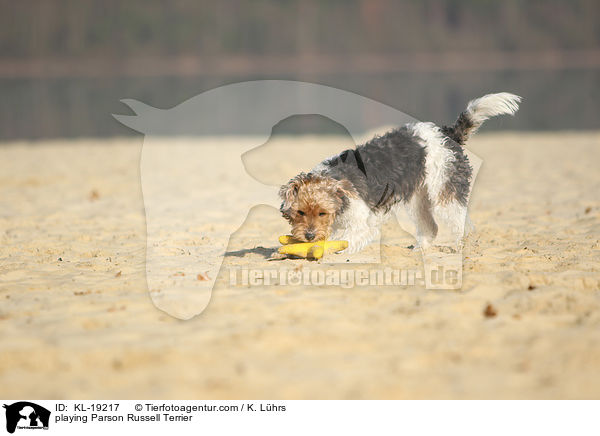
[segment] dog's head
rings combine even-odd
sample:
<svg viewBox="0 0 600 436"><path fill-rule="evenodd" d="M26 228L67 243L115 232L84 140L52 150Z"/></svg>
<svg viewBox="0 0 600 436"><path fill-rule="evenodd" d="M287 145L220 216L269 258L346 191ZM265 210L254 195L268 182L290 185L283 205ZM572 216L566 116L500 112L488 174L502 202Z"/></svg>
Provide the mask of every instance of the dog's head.
<svg viewBox="0 0 600 436"><path fill-rule="evenodd" d="M332 226L336 217L348 203L349 199L357 195L355 189L348 180L339 180L326 176L310 173L301 173L281 187L279 194L282 199L280 210L284 218L288 220L292 226L292 234L294 238L307 242L327 239L331 234Z"/></svg>

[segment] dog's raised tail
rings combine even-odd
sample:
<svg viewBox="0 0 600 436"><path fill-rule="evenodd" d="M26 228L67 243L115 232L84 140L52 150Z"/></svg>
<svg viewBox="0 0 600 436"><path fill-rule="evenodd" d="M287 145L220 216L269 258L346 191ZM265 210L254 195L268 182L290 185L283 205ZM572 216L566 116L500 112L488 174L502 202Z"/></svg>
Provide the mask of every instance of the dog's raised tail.
<svg viewBox="0 0 600 436"><path fill-rule="evenodd" d="M522 99L519 95L503 92L502 93L488 94L469 102L466 109L461 113L453 126L447 126L442 129L444 134L460 144L465 144L469 137L476 132L479 127L488 119L495 116L505 114L514 115L519 108L519 104Z"/></svg>

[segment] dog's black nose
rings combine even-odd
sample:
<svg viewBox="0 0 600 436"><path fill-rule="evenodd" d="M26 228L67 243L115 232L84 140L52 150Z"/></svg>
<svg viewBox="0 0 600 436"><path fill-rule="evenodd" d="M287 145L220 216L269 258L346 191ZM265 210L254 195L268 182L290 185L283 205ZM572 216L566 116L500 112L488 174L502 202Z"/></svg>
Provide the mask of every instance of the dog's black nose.
<svg viewBox="0 0 600 436"><path fill-rule="evenodd" d="M305 236L308 241L312 241L315 237L315 233L312 231L307 231L306 233L305 231Z"/></svg>

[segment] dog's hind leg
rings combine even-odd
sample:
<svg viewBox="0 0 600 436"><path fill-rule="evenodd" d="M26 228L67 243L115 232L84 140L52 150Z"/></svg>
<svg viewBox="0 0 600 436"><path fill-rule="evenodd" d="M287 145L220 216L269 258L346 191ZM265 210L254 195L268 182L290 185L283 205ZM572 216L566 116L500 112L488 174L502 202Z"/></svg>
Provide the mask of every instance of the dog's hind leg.
<svg viewBox="0 0 600 436"><path fill-rule="evenodd" d="M425 249L429 247L437 235L438 231L438 227L432 213L432 205L427 191L425 187L417 189L408 203L406 209L409 216L415 225L416 229L416 238L420 248Z"/></svg>
<svg viewBox="0 0 600 436"><path fill-rule="evenodd" d="M433 207L433 214L438 221L446 225L450 232L452 240L448 241L442 241L450 244L454 244L454 248L458 250L462 249L463 239L465 235L465 229L467 233L471 230L472 224L468 216L467 207L454 200L446 204L438 204Z"/></svg>

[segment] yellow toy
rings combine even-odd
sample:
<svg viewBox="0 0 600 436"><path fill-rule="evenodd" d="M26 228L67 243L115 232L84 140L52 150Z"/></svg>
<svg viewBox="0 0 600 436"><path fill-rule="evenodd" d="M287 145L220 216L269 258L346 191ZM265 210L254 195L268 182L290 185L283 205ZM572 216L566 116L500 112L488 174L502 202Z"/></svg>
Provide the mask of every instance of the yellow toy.
<svg viewBox="0 0 600 436"><path fill-rule="evenodd" d="M281 254L298 256L298 257L318 259L322 258L325 253L332 253L342 251L348 247L348 242L343 240L331 241L301 242L289 235L284 235L279 237L279 241L283 246L279 248L278 252Z"/></svg>
<svg viewBox="0 0 600 436"><path fill-rule="evenodd" d="M297 240L297 239L290 235L283 235L279 237L279 240L280 244L285 245L297 243L301 243L301 241Z"/></svg>

